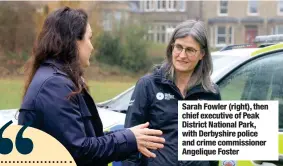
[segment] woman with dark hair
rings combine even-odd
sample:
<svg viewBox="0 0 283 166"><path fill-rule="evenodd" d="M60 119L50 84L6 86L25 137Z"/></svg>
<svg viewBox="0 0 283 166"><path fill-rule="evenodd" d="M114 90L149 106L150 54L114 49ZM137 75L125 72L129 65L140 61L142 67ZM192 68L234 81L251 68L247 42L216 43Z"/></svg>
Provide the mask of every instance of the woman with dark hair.
<svg viewBox="0 0 283 166"><path fill-rule="evenodd" d="M148 159L141 155L134 155L124 162L124 165L159 166L170 166L174 165L195 166L217 166L219 161L178 161L178 100L221 100L221 98L217 85L212 82L210 76L212 72L212 61L210 53L207 35L204 23L200 21L189 20L183 22L178 25L173 33L170 41L168 44L166 53L166 62L160 66L156 68L154 72L141 78L137 83L131 99L133 102L128 109L126 118L125 127L130 127L148 121L150 122L150 128L161 130L166 141L164 148L155 150L154 151L157 155L157 157Z"/></svg>
<svg viewBox="0 0 283 166"><path fill-rule="evenodd" d="M35 51L27 66L27 71L28 77L25 85L23 101L19 112L19 125L23 125L32 122L31 126L47 133L54 137L65 146L79 166L107 165L110 162L124 159L132 153L140 152L148 157L155 157L155 155L148 150L162 148L165 140L161 138L162 132L159 130L148 129L149 122L127 129L106 133L103 132L103 126L94 102L92 98L89 94L83 78L83 68L89 67L89 60L93 47L91 43L92 32L88 20L87 14L82 10L77 10L66 7L57 10L49 15L46 19L33 51Z"/></svg>

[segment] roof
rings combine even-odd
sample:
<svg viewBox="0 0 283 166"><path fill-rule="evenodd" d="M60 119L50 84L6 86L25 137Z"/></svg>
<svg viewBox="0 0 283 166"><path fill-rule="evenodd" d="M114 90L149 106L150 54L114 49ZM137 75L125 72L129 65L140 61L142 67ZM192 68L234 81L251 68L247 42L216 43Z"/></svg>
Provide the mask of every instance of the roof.
<svg viewBox="0 0 283 166"><path fill-rule="evenodd" d="M283 18L281 17L274 17L272 18L268 18L268 21L266 22L271 23L283 23Z"/></svg>
<svg viewBox="0 0 283 166"><path fill-rule="evenodd" d="M238 23L239 21L237 18L233 17L216 17L214 18L209 18L208 20L208 24L219 23Z"/></svg>
<svg viewBox="0 0 283 166"><path fill-rule="evenodd" d="M254 44L235 44L231 45L228 45L222 48L220 51L224 51L229 50L243 48L250 48L254 47Z"/></svg>
<svg viewBox="0 0 283 166"><path fill-rule="evenodd" d="M259 48L240 48L242 49L237 49L222 51L212 52L211 55L214 56L218 56L222 55L227 56L250 56L252 52L253 53L255 51L261 49Z"/></svg>
<svg viewBox="0 0 283 166"><path fill-rule="evenodd" d="M264 23L264 18L260 17L248 16L250 17L245 17L240 20L241 23L250 23L248 24L253 23Z"/></svg>
<svg viewBox="0 0 283 166"><path fill-rule="evenodd" d="M283 50L283 42L276 44L262 48L259 49L255 51L251 54L251 56L255 56L266 53L280 50Z"/></svg>

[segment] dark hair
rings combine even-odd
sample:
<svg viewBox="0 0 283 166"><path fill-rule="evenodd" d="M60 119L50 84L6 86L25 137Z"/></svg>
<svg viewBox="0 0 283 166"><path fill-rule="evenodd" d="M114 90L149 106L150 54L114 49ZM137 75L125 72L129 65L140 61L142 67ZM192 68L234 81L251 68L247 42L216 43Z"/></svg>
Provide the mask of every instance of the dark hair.
<svg viewBox="0 0 283 166"><path fill-rule="evenodd" d="M30 84L37 70L44 61L48 59L54 59L62 64L62 70L67 73L70 78L76 86L76 91L71 93L69 97L82 91L81 78L83 76L83 72L79 60L79 55L76 40L82 40L86 31L88 21L88 17L85 11L81 9L72 9L68 7L63 7L49 14L45 21L42 29L34 46L33 50L33 54L26 65L27 80L25 82L24 93L24 97Z"/></svg>

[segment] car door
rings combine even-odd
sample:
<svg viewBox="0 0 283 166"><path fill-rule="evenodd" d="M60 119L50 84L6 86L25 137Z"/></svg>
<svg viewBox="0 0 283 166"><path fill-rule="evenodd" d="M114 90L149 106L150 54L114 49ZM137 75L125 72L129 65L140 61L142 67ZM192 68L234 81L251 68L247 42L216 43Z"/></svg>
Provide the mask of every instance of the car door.
<svg viewBox="0 0 283 166"><path fill-rule="evenodd" d="M282 52L270 53L267 55L257 57L235 69L216 83L219 85L221 95L223 100L279 100L279 129L283 130L283 52ZM283 152L283 137L281 132L279 139L279 150L282 155ZM238 166L247 165L252 165L247 161L238 161Z"/></svg>

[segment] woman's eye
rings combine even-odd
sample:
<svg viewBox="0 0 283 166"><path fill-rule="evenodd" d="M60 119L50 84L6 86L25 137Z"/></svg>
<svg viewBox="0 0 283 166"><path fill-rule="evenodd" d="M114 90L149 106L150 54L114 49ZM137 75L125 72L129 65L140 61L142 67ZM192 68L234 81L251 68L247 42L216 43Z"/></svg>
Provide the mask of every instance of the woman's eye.
<svg viewBox="0 0 283 166"><path fill-rule="evenodd" d="M178 50L182 50L184 48L180 45L176 45L176 47Z"/></svg>

